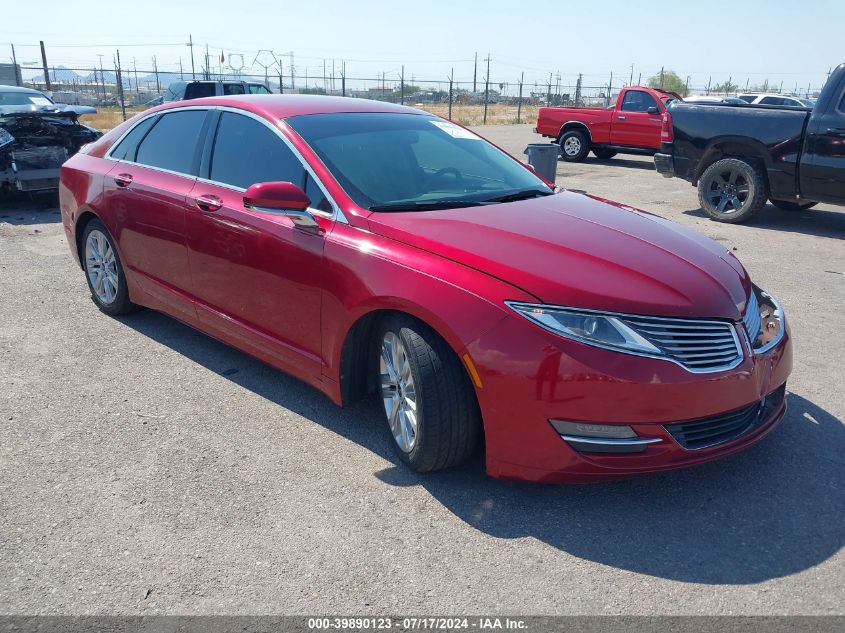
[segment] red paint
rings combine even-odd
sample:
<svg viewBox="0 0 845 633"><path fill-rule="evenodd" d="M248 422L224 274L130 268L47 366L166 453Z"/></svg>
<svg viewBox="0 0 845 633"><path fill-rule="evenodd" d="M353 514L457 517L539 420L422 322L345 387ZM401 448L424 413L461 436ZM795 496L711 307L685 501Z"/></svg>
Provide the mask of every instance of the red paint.
<svg viewBox="0 0 845 633"><path fill-rule="evenodd" d="M416 213L372 213L355 205L305 143L282 122L287 115L334 111L413 111L394 105L354 100L280 96L255 99L240 97L192 100L190 106L225 105L250 111L272 122L297 147L344 213L348 224L318 216L319 228L297 228L289 218L246 208L242 191L103 158L129 122L64 163L60 188L62 217L73 255L78 257L75 240L79 218L87 211L99 216L116 240L134 302L165 312L315 386L340 404L343 341L357 320L373 310L402 310L431 325L460 357L470 354L482 386L476 390L484 421L487 468L492 476L543 481L580 481L677 468L730 454L762 438L784 414L781 410L753 434L715 448L692 452L679 447L660 424L714 415L755 402L785 382L792 366L789 334L768 354L748 357L732 371L695 375L669 362L616 353L570 341L539 328L505 307L505 300L550 303L617 312L739 320L751 282L734 256L716 243L658 217L597 198L571 193L497 205ZM551 418L630 424L640 435L665 439L636 456L577 454L557 436L547 420ZM213 211L196 204L198 198L220 201ZM119 186L114 176L131 176L130 186Z"/></svg>
<svg viewBox="0 0 845 633"><path fill-rule="evenodd" d="M662 115L666 111L665 101L670 98L680 99L679 95L641 86L631 86L621 89L615 105L609 108L563 107L545 107L539 109L536 130L540 134L557 139L561 134L565 124L579 123L587 129L592 143L656 150L660 150L661 132L663 122ZM653 98L657 108L656 113L626 111L622 109L623 100L629 91L642 91L648 93Z"/></svg>

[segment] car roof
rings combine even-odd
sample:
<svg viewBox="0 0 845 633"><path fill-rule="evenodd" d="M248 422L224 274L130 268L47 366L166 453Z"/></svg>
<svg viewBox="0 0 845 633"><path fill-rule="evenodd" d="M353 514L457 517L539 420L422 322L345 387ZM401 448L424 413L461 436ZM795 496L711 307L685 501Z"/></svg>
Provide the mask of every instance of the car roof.
<svg viewBox="0 0 845 633"><path fill-rule="evenodd" d="M40 91L29 88L16 86L6 85L0 85L0 91L7 92L12 92L33 94L42 95Z"/></svg>
<svg viewBox="0 0 845 633"><path fill-rule="evenodd" d="M189 106L227 106L242 109L271 118L281 119L294 116L317 114L362 112L381 113L429 114L417 109L380 101L347 97L323 96L324 95L256 94L254 95L237 95L202 98L168 103L154 108L158 111Z"/></svg>

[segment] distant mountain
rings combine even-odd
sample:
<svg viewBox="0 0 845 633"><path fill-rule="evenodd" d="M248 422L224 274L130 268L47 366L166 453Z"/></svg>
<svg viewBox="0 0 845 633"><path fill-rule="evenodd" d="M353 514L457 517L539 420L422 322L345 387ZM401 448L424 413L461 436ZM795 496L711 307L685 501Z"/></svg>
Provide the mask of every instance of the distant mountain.
<svg viewBox="0 0 845 633"><path fill-rule="evenodd" d="M64 83L70 83L82 80L82 77L74 71L63 66L59 66L54 68L49 69L49 74L51 82ZM45 78L44 73L37 75L30 80L35 83L45 83Z"/></svg>

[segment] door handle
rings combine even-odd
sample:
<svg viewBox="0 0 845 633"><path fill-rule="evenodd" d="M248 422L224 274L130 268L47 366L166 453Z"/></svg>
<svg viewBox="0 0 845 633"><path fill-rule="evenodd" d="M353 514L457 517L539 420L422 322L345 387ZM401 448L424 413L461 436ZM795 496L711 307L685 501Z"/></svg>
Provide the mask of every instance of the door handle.
<svg viewBox="0 0 845 633"><path fill-rule="evenodd" d="M829 128L826 130L826 134L834 136L845 137L845 128Z"/></svg>
<svg viewBox="0 0 845 633"><path fill-rule="evenodd" d="M223 203L219 197L212 195L203 195L195 198L196 205L202 210L208 212L212 212L216 211L222 207Z"/></svg>
<svg viewBox="0 0 845 633"><path fill-rule="evenodd" d="M618 120L626 120L626 116L622 115L618 115L620 116L617 116Z"/></svg>
<svg viewBox="0 0 845 633"><path fill-rule="evenodd" d="M133 179L133 175L126 173L122 173L114 176L114 180L118 187L124 188L128 187L131 183Z"/></svg>

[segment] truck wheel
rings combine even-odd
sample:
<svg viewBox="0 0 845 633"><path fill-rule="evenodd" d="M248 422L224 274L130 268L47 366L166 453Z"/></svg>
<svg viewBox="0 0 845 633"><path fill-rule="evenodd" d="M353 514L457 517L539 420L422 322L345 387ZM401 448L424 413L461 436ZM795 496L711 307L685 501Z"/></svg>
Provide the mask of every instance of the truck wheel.
<svg viewBox="0 0 845 633"><path fill-rule="evenodd" d="M585 159L590 150L590 142L583 132L576 130L570 130L562 134L559 139L560 153L564 161L569 162L580 162Z"/></svg>
<svg viewBox="0 0 845 633"><path fill-rule="evenodd" d="M607 160L613 158L617 153L617 151L604 148L596 148L594 147L592 151L597 158L601 160Z"/></svg>
<svg viewBox="0 0 845 633"><path fill-rule="evenodd" d="M700 177L698 185L699 202L703 210L714 220L727 223L739 223L747 221L756 215L764 206L768 196L766 176L762 168L740 159L730 158L717 161L708 167Z"/></svg>
<svg viewBox="0 0 845 633"><path fill-rule="evenodd" d="M774 206L783 210L794 211L799 211L811 208L817 204L816 202L799 202L770 199L770 201Z"/></svg>

